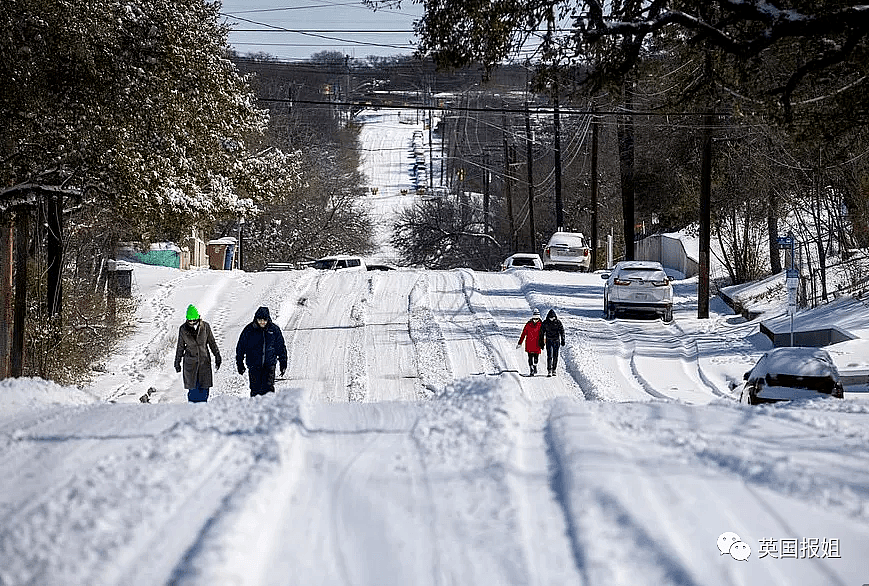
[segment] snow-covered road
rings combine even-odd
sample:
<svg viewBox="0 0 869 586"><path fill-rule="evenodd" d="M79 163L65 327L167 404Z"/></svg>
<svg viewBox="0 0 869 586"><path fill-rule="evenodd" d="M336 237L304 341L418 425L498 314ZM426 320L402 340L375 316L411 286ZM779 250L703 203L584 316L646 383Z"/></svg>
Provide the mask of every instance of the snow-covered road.
<svg viewBox="0 0 869 586"><path fill-rule="evenodd" d="M136 268L141 304L139 327L96 380L81 391L33 381L4 381L0 436L0 576L1 584L511 584L848 585L864 583L869 542L869 408L860 398L767 408L749 408L731 400L727 384L759 353L744 325L721 313L707 323L691 318L687 302L673 323L601 319L598 276L536 272L476 273L468 270L329 273L312 270L257 274L186 271L144 266ZM269 305L291 348L288 373L273 396L249 399L243 378L232 370L235 336L260 304ZM204 318L212 321L227 366L218 371L211 401L203 405L188 405L170 360L179 317L189 301L199 302ZM555 307L567 327L567 342L557 378L528 377L524 353L514 347L531 307ZM716 541L727 530L737 533L753 552L745 562L720 553ZM138 397L150 386L152 404L140 404Z"/></svg>
<svg viewBox="0 0 869 586"><path fill-rule="evenodd" d="M133 329L90 381L71 389L36 380L0 380L0 585L297 585L858 586L869 582L869 391L865 384L846 388L846 399L752 407L735 403L729 389L770 345L753 324L733 315L716 301L710 319L697 320L696 281L677 281L675 321L602 319L602 282L598 275L534 271L500 272L402 270L362 272L293 271L258 273L174 269L136 265L133 284L139 307ZM366 113L361 141L381 237L388 231L390 212L407 204L407 145L416 126L398 122L400 114ZM273 395L252 398L233 365L236 338L261 304L269 307L289 346L289 369ZM190 404L172 365L178 328L191 302L212 325L223 357L208 404ZM557 377L528 377L526 356L515 344L532 308L557 310L567 330ZM858 371L869 368L865 341L857 340L829 348L839 366ZM869 310L865 303L846 306L849 329L869 338ZM719 538L730 531L745 545L729 550ZM150 403L139 402L150 388Z"/></svg>

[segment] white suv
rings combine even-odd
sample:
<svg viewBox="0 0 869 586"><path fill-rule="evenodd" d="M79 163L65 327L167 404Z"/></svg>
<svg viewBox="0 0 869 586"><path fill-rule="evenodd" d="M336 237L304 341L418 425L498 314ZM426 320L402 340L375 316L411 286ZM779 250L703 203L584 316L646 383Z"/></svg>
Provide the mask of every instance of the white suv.
<svg viewBox="0 0 869 586"><path fill-rule="evenodd" d="M582 233L562 232L555 232L543 250L543 265L545 269L554 269L559 268L576 270L588 272L590 264L590 249Z"/></svg>
<svg viewBox="0 0 869 586"><path fill-rule="evenodd" d="M661 263L654 261L621 261L615 265L611 273L602 273L601 278L607 280L604 288L604 314L607 319L613 319L618 311L626 310L660 314L665 322L672 321L672 312L673 294L671 280L666 274Z"/></svg>
<svg viewBox="0 0 869 586"><path fill-rule="evenodd" d="M345 255L336 255L321 258L313 262L311 266L316 269L327 270L357 270L362 271L367 270L367 266L361 258L357 256Z"/></svg>
<svg viewBox="0 0 869 586"><path fill-rule="evenodd" d="M542 261L539 255L531 253L516 253L504 260L501 264L501 271L513 268L526 268L543 270L543 266Z"/></svg>

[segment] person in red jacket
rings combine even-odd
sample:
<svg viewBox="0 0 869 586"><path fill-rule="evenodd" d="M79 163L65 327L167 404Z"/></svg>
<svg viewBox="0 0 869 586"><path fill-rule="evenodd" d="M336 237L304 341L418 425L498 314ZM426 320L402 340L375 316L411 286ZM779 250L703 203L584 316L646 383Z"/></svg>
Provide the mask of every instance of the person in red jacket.
<svg viewBox="0 0 869 586"><path fill-rule="evenodd" d="M533 309L532 318L526 323L524 327L518 343L517 348L521 347L523 340L525 341L525 350L527 353L530 372L530 376L536 375L538 359L541 352L539 340L541 325L540 313L538 309Z"/></svg>

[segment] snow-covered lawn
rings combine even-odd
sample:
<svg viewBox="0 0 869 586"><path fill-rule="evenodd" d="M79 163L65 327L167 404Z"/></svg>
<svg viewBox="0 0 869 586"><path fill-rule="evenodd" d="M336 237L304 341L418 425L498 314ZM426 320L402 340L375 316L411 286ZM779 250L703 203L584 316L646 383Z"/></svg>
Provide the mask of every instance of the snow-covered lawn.
<svg viewBox="0 0 869 586"><path fill-rule="evenodd" d="M406 270L346 273L314 270L256 273L172 269L134 265L138 325L91 382L67 389L39 380L0 380L0 585L40 585L270 584L688 586L857 586L869 582L869 393L865 382L846 387L845 399L750 407L736 402L730 388L771 344L757 329L715 299L710 319L697 320L696 279L674 282L675 320L603 320L600 276L538 271L483 272ZM290 367L273 395L250 399L245 378L233 370L236 338L260 305L268 306L289 343ZM172 362L177 331L191 302L212 325L224 359L208 404L189 404ZM525 354L515 347L522 327L534 308L556 310L568 331L556 377L528 377ZM817 311L818 319L847 321L850 331L869 338L869 307L860 302ZM842 371L866 370L869 356L862 338L827 348ZM739 535L743 549L729 548L728 531ZM150 403L139 402L150 388Z"/></svg>

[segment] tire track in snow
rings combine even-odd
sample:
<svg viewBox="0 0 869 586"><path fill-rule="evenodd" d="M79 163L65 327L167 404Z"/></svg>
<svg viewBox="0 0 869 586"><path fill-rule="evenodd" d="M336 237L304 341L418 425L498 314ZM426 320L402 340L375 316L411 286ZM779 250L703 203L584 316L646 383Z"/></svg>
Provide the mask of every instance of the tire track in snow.
<svg viewBox="0 0 869 586"><path fill-rule="evenodd" d="M367 382L356 375L365 373L364 343L364 328L367 300L370 296L370 278L367 272L318 271L313 269L306 269L312 276L312 283L300 294L294 290L290 295L299 297L288 305L284 297L284 307L293 306L300 317L293 320L293 329L288 333L291 343L288 347L288 373L289 386L298 385L313 394L313 399L334 402L345 402L351 399L351 390L355 399L362 399L367 393Z"/></svg>
<svg viewBox="0 0 869 586"><path fill-rule="evenodd" d="M647 500L655 501L654 479L647 478L642 469L634 465L622 447L601 434L595 427L593 416L586 404L559 401L553 405L545 430L547 449L552 465L551 486L563 511L575 564L584 584L677 584L681 586L701 586L675 553L666 549L663 537L649 529L648 520L635 517L634 512L621 502L627 488L621 485L603 486L597 478L596 467L617 461L623 476L631 479L630 485L645 489L639 493ZM600 453L591 461L576 460L574 444L599 446ZM666 508L650 506L652 513Z"/></svg>
<svg viewBox="0 0 869 586"><path fill-rule="evenodd" d="M697 343L692 337L684 336L678 326L667 324L655 320L651 322L630 321L617 323L617 330L621 332L618 336L632 340L628 345L632 371L650 395L692 403L704 404L720 396L717 389L710 387L699 375Z"/></svg>
<svg viewBox="0 0 869 586"><path fill-rule="evenodd" d="M408 300L409 326L410 337L414 346L420 383L419 394L421 399L428 399L445 387L452 379L448 353L443 333L432 309L431 297L429 293L430 283L427 274L422 274L412 288Z"/></svg>
<svg viewBox="0 0 869 586"><path fill-rule="evenodd" d="M368 321L368 308L374 293L373 276L368 272L365 281L363 294L355 301L350 309L351 333L347 357L347 388L348 400L352 402L362 402L369 396L369 382L367 370L368 358L367 360L366 328Z"/></svg>

